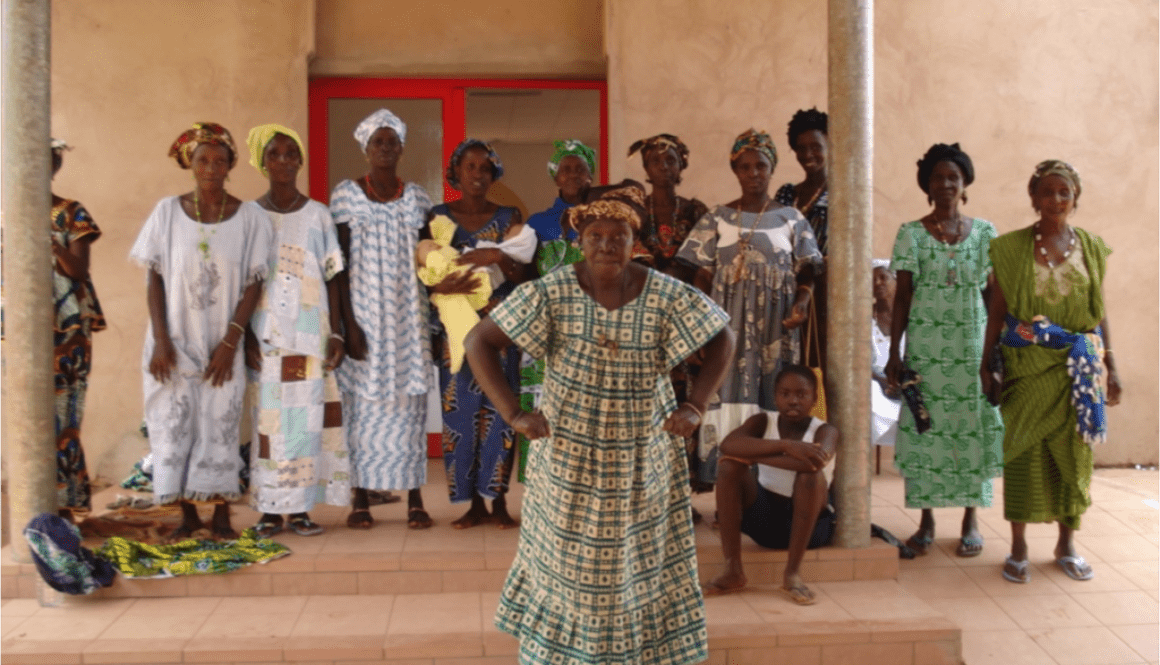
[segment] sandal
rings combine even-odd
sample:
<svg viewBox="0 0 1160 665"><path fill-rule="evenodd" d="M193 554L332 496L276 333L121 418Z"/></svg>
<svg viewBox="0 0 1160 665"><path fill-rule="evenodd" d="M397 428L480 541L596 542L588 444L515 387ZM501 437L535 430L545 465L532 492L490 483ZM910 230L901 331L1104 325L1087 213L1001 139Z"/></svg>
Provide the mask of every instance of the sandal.
<svg viewBox="0 0 1160 665"><path fill-rule="evenodd" d="M325 530L322 526L314 522L307 516L303 516L289 519L289 527L297 536L314 536L322 534Z"/></svg>
<svg viewBox="0 0 1160 665"><path fill-rule="evenodd" d="M372 528L374 521L368 509L354 509L349 515L346 521L347 527L352 529L365 530Z"/></svg>
<svg viewBox="0 0 1160 665"><path fill-rule="evenodd" d="M927 554L930 547L934 542L933 536L917 533L906 540L905 545L915 552L915 556L921 556Z"/></svg>
<svg viewBox="0 0 1160 665"><path fill-rule="evenodd" d="M408 510L408 520L407 525L409 529L420 530L430 528L435 523L424 509L419 507L413 507Z"/></svg>
<svg viewBox="0 0 1160 665"><path fill-rule="evenodd" d="M1011 556L1007 556L1002 572L1003 578L1013 583L1024 584L1028 583L1031 579L1028 560L1016 561Z"/></svg>
<svg viewBox="0 0 1160 665"><path fill-rule="evenodd" d="M746 588L745 583L738 586L724 586L715 582L711 582L702 585L702 592L704 597L714 597L732 594L740 592Z"/></svg>
<svg viewBox="0 0 1160 665"><path fill-rule="evenodd" d="M804 606L816 603L816 598L812 591L803 584L798 584L790 588L782 587L778 587L777 592L786 597L796 604Z"/></svg>
<svg viewBox="0 0 1160 665"><path fill-rule="evenodd" d="M1094 571L1082 556L1065 555L1056 559L1057 564L1067 576L1076 581L1084 581L1091 580L1094 576Z"/></svg>
<svg viewBox="0 0 1160 665"><path fill-rule="evenodd" d="M956 556L963 558L968 558L977 556L982 553L985 540L980 536L964 536L960 538L960 542L956 550Z"/></svg>
<svg viewBox="0 0 1160 665"><path fill-rule="evenodd" d="M284 525L283 521L280 517L277 521L260 520L253 528L254 531L259 538L268 538L283 531Z"/></svg>

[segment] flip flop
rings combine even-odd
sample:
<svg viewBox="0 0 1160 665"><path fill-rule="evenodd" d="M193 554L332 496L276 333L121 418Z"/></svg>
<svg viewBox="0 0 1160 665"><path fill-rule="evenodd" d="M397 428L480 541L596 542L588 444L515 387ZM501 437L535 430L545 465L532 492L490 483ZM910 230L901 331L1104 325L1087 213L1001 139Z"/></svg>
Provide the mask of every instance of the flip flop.
<svg viewBox="0 0 1160 665"><path fill-rule="evenodd" d="M1077 556L1065 555L1055 560L1057 564L1067 576L1076 581L1084 581L1091 580L1094 576L1094 571L1082 556Z"/></svg>
<svg viewBox="0 0 1160 665"><path fill-rule="evenodd" d="M346 521L347 528L361 530L368 530L373 527L374 521L368 509L356 509L351 512Z"/></svg>
<svg viewBox="0 0 1160 665"><path fill-rule="evenodd" d="M252 528L260 538L268 538L283 531L284 525L282 520L275 521L260 521Z"/></svg>
<svg viewBox="0 0 1160 665"><path fill-rule="evenodd" d="M745 585L726 587L712 582L702 585L703 596L708 597L722 596L737 593L745 589Z"/></svg>
<svg viewBox="0 0 1160 665"><path fill-rule="evenodd" d="M1028 560L1016 561L1011 556L1007 556L1002 572L1002 576L1008 581L1019 584L1027 584L1031 579ZM1009 573L1008 567L1015 569L1015 574Z"/></svg>
<svg viewBox="0 0 1160 665"><path fill-rule="evenodd" d="M319 535L324 532L324 528L320 525L314 522L308 517L300 517L289 520L289 528L297 535L306 537Z"/></svg>
<svg viewBox="0 0 1160 665"><path fill-rule="evenodd" d="M916 534L909 537L905 544L908 547L918 556L926 555L934 541L932 536Z"/></svg>
<svg viewBox="0 0 1160 665"><path fill-rule="evenodd" d="M803 584L799 584L789 588L783 587L776 588L778 593L786 597L796 604L802 606L811 605L816 602L816 596Z"/></svg>
<svg viewBox="0 0 1160 665"><path fill-rule="evenodd" d="M956 556L963 558L969 558L979 556L982 552L985 541L982 537L968 536L964 536L960 538L960 542L956 550Z"/></svg>

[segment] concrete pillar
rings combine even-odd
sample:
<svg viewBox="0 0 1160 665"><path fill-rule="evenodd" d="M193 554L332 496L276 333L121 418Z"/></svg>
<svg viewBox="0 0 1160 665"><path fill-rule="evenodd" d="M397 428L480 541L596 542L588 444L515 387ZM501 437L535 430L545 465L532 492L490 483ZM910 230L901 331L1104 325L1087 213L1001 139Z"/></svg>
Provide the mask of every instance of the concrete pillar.
<svg viewBox="0 0 1160 665"><path fill-rule="evenodd" d="M842 548L867 547L870 539L870 343L872 220L873 114L873 0L828 0L829 117L829 247L827 376L835 391L837 409L829 417L842 433L842 446L837 459L835 477L838 520L835 543Z"/></svg>
<svg viewBox="0 0 1160 665"><path fill-rule="evenodd" d="M21 532L35 514L56 511L56 480L52 333L53 321L49 216L51 207L50 108L50 0L3 0L3 162L2 166L5 318L3 397L4 445L10 504L8 529L13 557L22 563L31 560Z"/></svg>

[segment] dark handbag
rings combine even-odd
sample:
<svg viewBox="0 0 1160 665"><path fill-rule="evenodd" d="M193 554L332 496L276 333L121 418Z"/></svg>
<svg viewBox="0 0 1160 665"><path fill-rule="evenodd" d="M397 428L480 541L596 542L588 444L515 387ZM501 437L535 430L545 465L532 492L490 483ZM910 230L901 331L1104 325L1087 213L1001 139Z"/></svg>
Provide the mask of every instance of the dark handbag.
<svg viewBox="0 0 1160 665"><path fill-rule="evenodd" d="M931 428L931 419L919 388L921 376L911 369L907 368L900 373L900 384L902 395L909 409L914 417L915 427L918 433L923 433Z"/></svg>

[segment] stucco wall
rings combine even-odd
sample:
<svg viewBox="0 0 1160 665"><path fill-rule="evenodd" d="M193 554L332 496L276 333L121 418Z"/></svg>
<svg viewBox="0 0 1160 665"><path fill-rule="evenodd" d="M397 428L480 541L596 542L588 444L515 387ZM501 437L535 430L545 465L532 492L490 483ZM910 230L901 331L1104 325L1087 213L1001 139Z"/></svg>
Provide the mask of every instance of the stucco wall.
<svg viewBox="0 0 1160 665"><path fill-rule="evenodd" d="M145 218L160 198L192 190L190 175L165 156L172 141L194 121L215 120L230 129L241 151L250 126L273 121L292 126L306 139L307 55L312 43L312 2L305 0L237 0L233 2L154 2L150 0L103 0L99 3L53 2L52 27L52 132L74 145L52 187L57 194L80 200L91 212L104 234L92 247L92 276L110 327L94 336L94 355L83 434L90 471L119 481L146 446L135 432L142 416L140 360L147 316L143 271L127 261L128 252ZM247 162L246 152L232 173L227 190L246 201L264 192L264 180Z"/></svg>
<svg viewBox="0 0 1160 665"><path fill-rule="evenodd" d="M915 162L933 142L959 142L972 156L978 173L965 212L992 221L1002 233L1030 224L1035 218L1024 188L1035 163L1052 157L1069 160L1084 177L1084 190L1074 223L1099 233L1113 248L1105 287L1116 355L1125 393L1122 405L1110 411L1110 441L1096 452L1099 464L1157 462L1157 343L1158 169L1157 4L1143 0L978 2L881 0L875 3L875 255L888 257L898 225L930 210L915 181ZM679 134L691 147L691 164L680 190L711 205L734 199L739 191L726 161L732 137L751 126L767 130L777 139L781 162L774 177L775 185L803 178L785 139L786 123L797 108L827 107L826 3L698 2L691 0L607 0L610 142L614 154L638 138L664 131ZM638 160L611 160L611 178L644 176Z"/></svg>
<svg viewBox="0 0 1160 665"><path fill-rule="evenodd" d="M428 0L421 2L368 3L364 0L317 0L317 53L309 68L312 75L337 75L556 78L601 78L605 72L602 44L602 0L489 0L481 3L464 0Z"/></svg>

